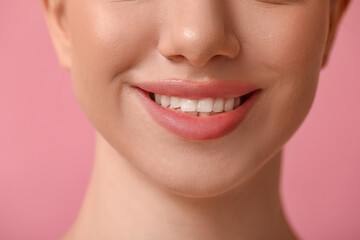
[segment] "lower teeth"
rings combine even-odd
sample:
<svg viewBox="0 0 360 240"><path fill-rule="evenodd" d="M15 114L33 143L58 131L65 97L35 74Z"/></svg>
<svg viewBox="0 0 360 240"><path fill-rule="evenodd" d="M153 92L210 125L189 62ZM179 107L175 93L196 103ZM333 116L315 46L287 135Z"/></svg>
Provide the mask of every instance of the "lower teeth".
<svg viewBox="0 0 360 240"><path fill-rule="evenodd" d="M179 109L175 109L173 110L180 111L189 115L194 116L202 117L215 115L223 113L225 113L224 111L220 112L195 112L197 111L191 112L185 112L181 111L180 107Z"/></svg>

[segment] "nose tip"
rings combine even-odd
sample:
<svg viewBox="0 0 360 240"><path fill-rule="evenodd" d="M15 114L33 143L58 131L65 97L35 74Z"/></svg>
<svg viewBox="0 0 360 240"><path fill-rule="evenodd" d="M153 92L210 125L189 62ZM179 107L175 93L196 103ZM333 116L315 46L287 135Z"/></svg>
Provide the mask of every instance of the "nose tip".
<svg viewBox="0 0 360 240"><path fill-rule="evenodd" d="M170 19L170 26L168 31L162 32L158 46L159 52L165 57L171 60L187 60L194 66L199 67L203 67L212 59L216 57L218 58L222 57L230 59L234 59L238 56L240 48L240 44L234 33L225 31L226 27L223 18L223 13L217 8L206 6L200 6L195 4L194 6L198 6L198 9L184 9L181 14L174 14Z"/></svg>

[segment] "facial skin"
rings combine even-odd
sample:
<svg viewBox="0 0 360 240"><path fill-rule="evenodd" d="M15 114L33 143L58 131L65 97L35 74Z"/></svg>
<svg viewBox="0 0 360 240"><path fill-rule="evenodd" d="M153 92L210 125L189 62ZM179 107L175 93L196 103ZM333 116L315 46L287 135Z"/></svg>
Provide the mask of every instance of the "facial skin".
<svg viewBox="0 0 360 240"><path fill-rule="evenodd" d="M173 193L192 198L207 198L221 195L238 187L279 154L286 141L293 135L305 118L312 104L316 91L320 69L325 64L338 21L348 1L312 0L197 0L152 0L134 1L96 0L49 0L44 2L48 22L61 64L71 71L75 94L84 113L99 133L119 155L119 161L125 161L156 185ZM207 141L193 141L181 138L169 132L154 122L138 99L129 89L139 83L173 78L197 81L217 79L255 83L262 91L258 100L241 124L232 132L221 138Z"/></svg>
<svg viewBox="0 0 360 240"><path fill-rule="evenodd" d="M68 37L67 50L61 62L71 70L75 93L85 114L94 126L119 153L139 170L166 188L177 193L194 197L217 195L234 187L277 153L303 121L312 104L329 32L330 1L253 1L147 1L78 0L65 2L66 18L63 23ZM254 83L263 89L260 99L242 124L224 138L203 142L194 142L181 139L168 132L154 122L134 95L128 91L130 85L141 82L177 78L198 81L206 79L222 79Z"/></svg>

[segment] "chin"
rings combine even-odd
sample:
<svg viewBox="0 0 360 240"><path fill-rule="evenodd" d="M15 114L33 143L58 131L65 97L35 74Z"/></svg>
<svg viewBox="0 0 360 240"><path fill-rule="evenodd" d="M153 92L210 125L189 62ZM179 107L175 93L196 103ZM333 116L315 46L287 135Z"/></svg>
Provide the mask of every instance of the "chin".
<svg viewBox="0 0 360 240"><path fill-rule="evenodd" d="M145 180L150 182L161 189L169 193L188 198L211 198L223 195L233 190L247 178L258 165L256 161L251 161L251 159L232 158L222 157L221 155L211 158L203 154L197 154L196 158L187 157L186 154L178 155L166 154L167 157L161 157L149 159L141 156L132 162L133 166L145 175Z"/></svg>
<svg viewBox="0 0 360 240"><path fill-rule="evenodd" d="M208 175L205 173L200 173L198 172L196 176L192 176L188 174L184 174L182 175L178 174L175 176L156 176L152 175L147 177L151 177L154 180L155 184L165 191L182 197L199 199L202 198L212 198L216 197L221 196L229 192L237 186L243 177L239 176L235 176L231 177L227 176L226 178L214 175L213 177L204 178L200 175Z"/></svg>

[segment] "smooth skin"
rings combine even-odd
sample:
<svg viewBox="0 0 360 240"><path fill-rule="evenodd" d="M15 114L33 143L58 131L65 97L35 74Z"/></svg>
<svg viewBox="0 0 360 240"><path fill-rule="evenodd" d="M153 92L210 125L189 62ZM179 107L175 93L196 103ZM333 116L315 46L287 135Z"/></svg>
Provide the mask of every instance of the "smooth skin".
<svg viewBox="0 0 360 240"><path fill-rule="evenodd" d="M298 239L289 224L283 210L279 190L283 146L299 127L310 110L316 91L320 69L326 64L339 21L350 0L127 0L42 0L49 28L61 65L71 71L75 95L84 113L96 130L96 151L93 173L85 199L77 220L63 239L68 240L116 239L157 240ZM262 89L260 97L244 120L234 131L218 139L203 141L190 141L176 136L154 122L137 97L128 89L141 82L169 79L176 78L198 81L214 79L254 83Z"/></svg>

